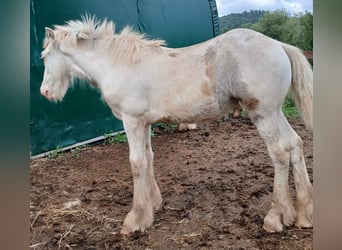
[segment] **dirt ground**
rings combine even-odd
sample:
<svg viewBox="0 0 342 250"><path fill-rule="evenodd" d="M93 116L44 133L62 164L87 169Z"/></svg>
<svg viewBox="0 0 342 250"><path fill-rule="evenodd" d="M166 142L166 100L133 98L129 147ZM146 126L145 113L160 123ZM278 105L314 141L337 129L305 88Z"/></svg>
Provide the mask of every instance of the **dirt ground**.
<svg viewBox="0 0 342 250"><path fill-rule="evenodd" d="M167 127L154 129L152 141L155 158L155 172L163 197L163 207L156 213L153 226L142 233L137 232L129 236L123 236L119 233L123 220L131 205L133 186L128 157L128 143L94 145L62 154L53 159L46 158L30 161L30 220L31 226L30 249L174 249L313 249L313 229L298 229L294 227L287 228L283 233L267 233L262 228L263 218L270 207L273 178L273 168L265 146L254 126L247 117L230 118L226 121L210 122L199 124L199 130L182 132ZM308 132L301 121L293 120L291 124L304 141L306 160L309 174L312 182L313 148L312 133ZM290 177L291 192L294 196L292 173Z"/></svg>

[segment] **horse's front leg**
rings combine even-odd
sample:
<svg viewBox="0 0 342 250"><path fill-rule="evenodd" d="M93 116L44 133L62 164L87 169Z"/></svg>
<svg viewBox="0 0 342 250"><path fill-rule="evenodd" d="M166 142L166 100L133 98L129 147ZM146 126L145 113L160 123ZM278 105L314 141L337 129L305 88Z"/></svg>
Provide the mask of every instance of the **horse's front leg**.
<svg viewBox="0 0 342 250"><path fill-rule="evenodd" d="M154 174L154 170L153 159L154 155L151 144L151 126L148 126L147 132L148 134L147 140L145 146L148 163L148 168L147 173L148 177L147 177L150 195L153 208L154 211L159 210L162 204L162 199L159 187L156 181Z"/></svg>
<svg viewBox="0 0 342 250"><path fill-rule="evenodd" d="M153 170L150 169L152 166L153 155L150 144L150 126L136 119L124 119L124 127L127 135L129 146L129 158L132 170L134 187L132 207L125 219L121 231L122 234L128 234L138 230L143 231L152 225L153 221L153 210L156 205L154 199L158 196L161 200L159 189L155 181L153 174Z"/></svg>

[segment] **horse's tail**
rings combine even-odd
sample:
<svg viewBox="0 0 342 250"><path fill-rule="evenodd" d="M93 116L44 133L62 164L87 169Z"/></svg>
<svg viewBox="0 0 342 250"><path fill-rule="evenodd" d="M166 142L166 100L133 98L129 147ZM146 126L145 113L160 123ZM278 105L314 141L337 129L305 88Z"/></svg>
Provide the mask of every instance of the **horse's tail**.
<svg viewBox="0 0 342 250"><path fill-rule="evenodd" d="M313 73L311 65L303 54L301 50L293 46L286 44L282 44L282 46L289 58L291 63L292 75L292 81L291 85L292 95L294 99L296 105L299 109L301 113L302 118L304 121L306 126L311 130L313 129Z"/></svg>

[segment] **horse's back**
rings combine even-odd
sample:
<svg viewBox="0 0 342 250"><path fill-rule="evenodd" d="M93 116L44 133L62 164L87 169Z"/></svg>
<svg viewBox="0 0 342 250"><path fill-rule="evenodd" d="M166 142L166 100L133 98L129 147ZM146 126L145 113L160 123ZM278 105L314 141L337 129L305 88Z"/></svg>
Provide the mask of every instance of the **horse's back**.
<svg viewBox="0 0 342 250"><path fill-rule="evenodd" d="M238 63L240 67L248 67L250 72L261 70L265 72L265 67L272 66L272 67L277 66L282 67L280 65L289 64L289 59L280 42L258 32L248 29L239 28L230 31L222 35L222 37L218 37L218 57L222 53L225 55L227 60L234 60Z"/></svg>

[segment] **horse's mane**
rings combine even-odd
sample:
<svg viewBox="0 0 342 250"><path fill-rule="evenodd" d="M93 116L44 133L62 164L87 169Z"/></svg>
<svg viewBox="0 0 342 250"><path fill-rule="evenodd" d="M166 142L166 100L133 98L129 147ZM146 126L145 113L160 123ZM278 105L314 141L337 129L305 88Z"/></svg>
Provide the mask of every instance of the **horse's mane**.
<svg viewBox="0 0 342 250"><path fill-rule="evenodd" d="M55 25L55 42L65 42L76 48L82 40L107 40L109 45L109 51L113 56L113 60L118 62L135 63L141 54L140 52L147 48L157 48L165 45L165 41L159 40L147 39L145 35L137 32L130 27L126 27L120 32L122 33L115 34L115 25L113 22L106 19L100 21L94 16L86 15L81 17L81 20L70 20L64 25ZM44 41L44 48L46 48L49 42L47 37Z"/></svg>

